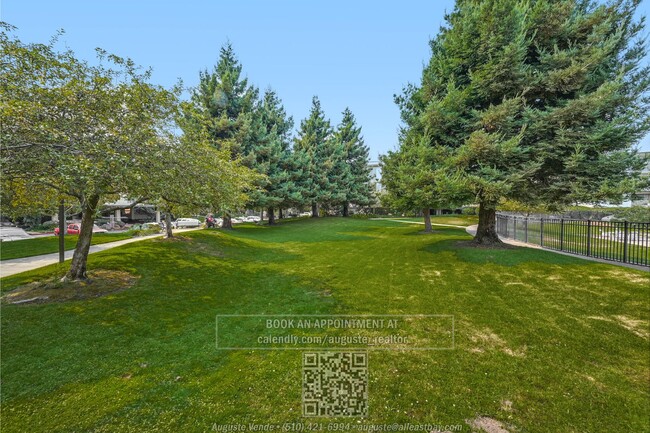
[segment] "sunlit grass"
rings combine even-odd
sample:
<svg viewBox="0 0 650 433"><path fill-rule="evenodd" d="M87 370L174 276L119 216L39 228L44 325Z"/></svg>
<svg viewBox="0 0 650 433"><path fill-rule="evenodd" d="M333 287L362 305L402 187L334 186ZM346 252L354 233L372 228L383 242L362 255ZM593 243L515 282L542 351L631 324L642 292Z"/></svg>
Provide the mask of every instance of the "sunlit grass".
<svg viewBox="0 0 650 433"><path fill-rule="evenodd" d="M0 260L6 260L18 258L27 257L58 252L58 245L59 240L57 236L47 236L37 238L6 242L0 242ZM93 245L111 242L131 238L134 233L125 232L121 233L95 233L92 237L92 243ZM70 250L74 249L78 239L78 235L65 235L65 249Z"/></svg>
<svg viewBox="0 0 650 433"><path fill-rule="evenodd" d="M179 241L154 240L138 242L90 256L91 269L119 269L140 277L132 288L97 299L40 305L2 305L2 432L90 431L95 432L209 432L214 424L328 421L301 417L301 351L220 351L215 348L215 315L220 314L451 314L456 318L455 350L370 352L369 417L361 422L374 424L392 422L461 424L480 415L499 420L513 432L588 432L649 430L649 277L647 273L531 249L488 250L469 248L458 242L471 239L462 229L438 227L433 235L421 234L422 226L387 221L332 218L291 222L274 227L241 224L234 232L203 230L184 234ZM65 269L55 265L1 280L4 292L32 280L63 273Z"/></svg>

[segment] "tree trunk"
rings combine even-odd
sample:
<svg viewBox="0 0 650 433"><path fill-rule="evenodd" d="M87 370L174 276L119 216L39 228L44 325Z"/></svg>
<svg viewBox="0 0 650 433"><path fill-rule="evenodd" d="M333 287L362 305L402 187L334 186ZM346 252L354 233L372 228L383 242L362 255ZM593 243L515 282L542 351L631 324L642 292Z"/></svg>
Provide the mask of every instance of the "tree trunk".
<svg viewBox="0 0 650 433"><path fill-rule="evenodd" d="M166 238L172 238L173 236L172 225L171 214L168 210L165 217L165 222Z"/></svg>
<svg viewBox="0 0 650 433"><path fill-rule="evenodd" d="M319 208L318 203L314 202L313 204L312 202L312 218L318 218L319 216Z"/></svg>
<svg viewBox="0 0 650 433"><path fill-rule="evenodd" d="M476 234L473 241L475 244L484 245L493 245L502 244L496 231L496 206L491 204L481 202L479 206L479 222Z"/></svg>
<svg viewBox="0 0 650 433"><path fill-rule="evenodd" d="M283 219L283 209L281 208L279 208L279 219Z"/></svg>
<svg viewBox="0 0 650 433"><path fill-rule="evenodd" d="M271 225L275 225L275 220L274 209L272 208L268 208L267 214L268 216L268 224Z"/></svg>
<svg viewBox="0 0 650 433"><path fill-rule="evenodd" d="M264 211L262 208L260 211L260 222L263 222L264 218Z"/></svg>
<svg viewBox="0 0 650 433"><path fill-rule="evenodd" d="M345 202L343 205L343 217L348 217L349 215L349 206L348 202Z"/></svg>
<svg viewBox="0 0 650 433"><path fill-rule="evenodd" d="M87 276L86 269L88 256L92 238L95 214L100 197L95 195L87 198L82 203L82 218L78 240L73 256L70 268L62 281L71 280L86 280Z"/></svg>
<svg viewBox="0 0 650 433"><path fill-rule="evenodd" d="M430 233L432 232L432 228L430 214L430 209L426 207L423 211L425 227L424 233Z"/></svg>
<svg viewBox="0 0 650 433"><path fill-rule="evenodd" d="M229 212L225 212L223 216L222 228L231 230L233 229L232 220L231 216Z"/></svg>

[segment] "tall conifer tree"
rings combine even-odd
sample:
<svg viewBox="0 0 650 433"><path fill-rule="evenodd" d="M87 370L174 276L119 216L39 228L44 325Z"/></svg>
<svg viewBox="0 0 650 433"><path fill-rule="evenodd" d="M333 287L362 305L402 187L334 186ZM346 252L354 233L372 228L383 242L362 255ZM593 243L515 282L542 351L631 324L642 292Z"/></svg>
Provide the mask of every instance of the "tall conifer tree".
<svg viewBox="0 0 650 433"><path fill-rule="evenodd" d="M200 73L200 81L192 96L192 101L198 111L208 120L206 126L214 145L220 148L228 147L234 160L240 159L251 152L251 125L253 121L253 110L259 91L253 86L248 86L248 80L242 76L242 67L235 54L231 44L227 43L221 49L218 63L211 72L207 70ZM232 209L224 208L223 228L232 228L231 215Z"/></svg>
<svg viewBox="0 0 650 433"><path fill-rule="evenodd" d="M374 197L369 164L369 149L365 144L361 132L361 127L357 127L355 117L348 107L343 111L343 117L341 122L337 129L336 136L337 141L342 145L342 156L345 167L343 170L343 182L339 183L343 194L343 217L348 216L349 210L349 204L355 204L363 206L368 205L373 202Z"/></svg>
<svg viewBox="0 0 650 433"><path fill-rule="evenodd" d="M296 157L303 162L302 176L299 182L304 204L311 206L312 217L318 217L320 204L325 201L331 200L331 193L329 189L328 174L331 170L329 166L332 147L330 141L333 133L330 123L326 118L318 98L314 96L312 100L312 105L309 116L301 122L299 131L294 143L294 150Z"/></svg>
<svg viewBox="0 0 650 433"><path fill-rule="evenodd" d="M539 0L524 2L513 0L459 1L438 36L431 41L432 57L423 72L420 87L411 87L398 99L406 129L404 142L425 140L430 146L447 148L445 163L463 188L457 199L466 201L468 195L479 204L479 226L475 241L480 244L499 243L495 228L495 211L501 199L509 199L532 205L542 203L559 206L581 202L619 201L639 187L636 175L642 164L632 148L650 130L648 89L650 85L650 69L641 65L647 47L640 36L644 24L633 19L639 0L619 0L604 4L588 1L566 0L557 1Z"/></svg>

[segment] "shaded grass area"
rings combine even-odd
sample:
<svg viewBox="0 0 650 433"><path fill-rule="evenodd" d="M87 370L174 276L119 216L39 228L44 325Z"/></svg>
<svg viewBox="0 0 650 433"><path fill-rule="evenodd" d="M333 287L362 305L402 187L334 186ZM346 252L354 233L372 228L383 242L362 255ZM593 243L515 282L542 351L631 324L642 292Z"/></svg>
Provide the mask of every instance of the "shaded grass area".
<svg viewBox="0 0 650 433"><path fill-rule="evenodd" d="M450 314L456 316L455 350L370 352L369 423L395 422L461 424L482 415L500 421L512 432L602 432L614 425L622 431L648 431L650 362L648 358L649 274L532 249L485 250L462 246L469 238L462 229L438 228L435 234L414 236L422 227L393 222L329 218L291 222L276 227L243 225L231 232L204 230L184 234L186 241L149 240L90 255L90 269L124 270L140 277L132 288L96 299L44 305L11 305L2 307L2 384L3 432L49 431L127 432L132 431L209 432L214 424L314 421L301 416L301 353L297 351L218 351L215 347L215 315L220 314ZM65 269L55 265L2 279L3 291L46 277L62 274Z"/></svg>
<svg viewBox="0 0 650 433"><path fill-rule="evenodd" d="M650 258L644 230L638 226L631 226L627 236L627 241L624 241L624 233L621 227L612 226L610 222L593 222L589 228L586 222L580 221L570 221L563 223L558 220L545 220L544 225L537 221L526 221L518 220L516 226L511 219L507 225L507 237L543 246L546 248L594 257L627 262L646 266L650 265ZM505 225L501 223L501 234L506 229Z"/></svg>
<svg viewBox="0 0 650 433"><path fill-rule="evenodd" d="M46 236L37 238L6 242L0 242L0 260L6 260L40 255L58 252L58 236ZM125 232L123 233L97 233L93 234L92 241L93 245L101 244L126 239L133 237L133 233ZM78 235L65 235L65 244L66 250L70 250L74 249L78 239Z"/></svg>
<svg viewBox="0 0 650 433"><path fill-rule="evenodd" d="M469 215L431 215L431 222L434 224L442 224L464 226L468 226L478 224L478 217ZM423 217L383 217L381 218L409 221L422 223L424 222Z"/></svg>

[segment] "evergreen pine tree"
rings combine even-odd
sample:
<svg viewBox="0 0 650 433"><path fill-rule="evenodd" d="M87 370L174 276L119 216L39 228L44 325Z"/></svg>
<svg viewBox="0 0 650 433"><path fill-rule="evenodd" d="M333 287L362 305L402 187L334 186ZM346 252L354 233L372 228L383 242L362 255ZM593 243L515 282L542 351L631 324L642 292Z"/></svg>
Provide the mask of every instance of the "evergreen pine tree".
<svg viewBox="0 0 650 433"><path fill-rule="evenodd" d="M270 225L274 224L275 217L274 210L282 205L292 193L291 174L288 170L287 159L290 155L289 146L289 136L293 123L293 119L287 116L280 100L272 90L266 90L262 100L256 105L251 128L251 147L246 159L251 161L250 164L256 171L265 176L263 183L258 190L251 192L251 204L255 207L266 208Z"/></svg>
<svg viewBox="0 0 650 433"><path fill-rule="evenodd" d="M297 161L301 161L303 169L299 181L299 187L302 197L302 202L311 206L312 217L319 217L319 204L333 200L328 176L331 171L332 137L333 132L330 124L321 108L320 102L315 95L312 100L312 105L309 116L301 122L298 134L294 141L294 151Z"/></svg>
<svg viewBox="0 0 650 433"><path fill-rule="evenodd" d="M447 16L447 25L431 43L432 57L423 72L421 86L409 88L398 98L406 128L403 136L426 141L430 146L447 148L446 172L466 187L457 198L465 200L468 193L479 203L479 226L475 241L482 244L499 243L495 225L495 211L501 199L511 199L531 206L540 203L558 206L586 202L618 201L639 187L635 175L643 164L632 149L650 128L648 90L650 86L650 68L640 66L647 49L640 35L644 24L633 19L639 0L622 0L605 4L574 0L521 2L513 0L458 1L454 11ZM451 183L452 177L435 181Z"/></svg>
<svg viewBox="0 0 650 433"><path fill-rule="evenodd" d="M247 79L242 76L242 66L236 57L231 44L227 43L221 49L218 63L212 72L206 70L200 73L200 81L192 96L192 101L196 108L208 121L206 127L215 146L222 148L226 147L230 150L233 160L239 159L251 152L251 125L253 121L252 111L259 92L256 88L248 85ZM231 215L232 209L223 209L223 228L232 228Z"/></svg>
<svg viewBox="0 0 650 433"><path fill-rule="evenodd" d="M355 118L349 108L346 108L343 113L343 117L341 122L337 129L336 136L337 141L343 146L342 150L345 168L342 171L344 180L339 183L343 194L343 217L348 216L349 210L349 204L355 204L363 206L368 205L374 201L373 186L372 188L369 161L369 149L365 144L361 132L361 127L357 127Z"/></svg>

